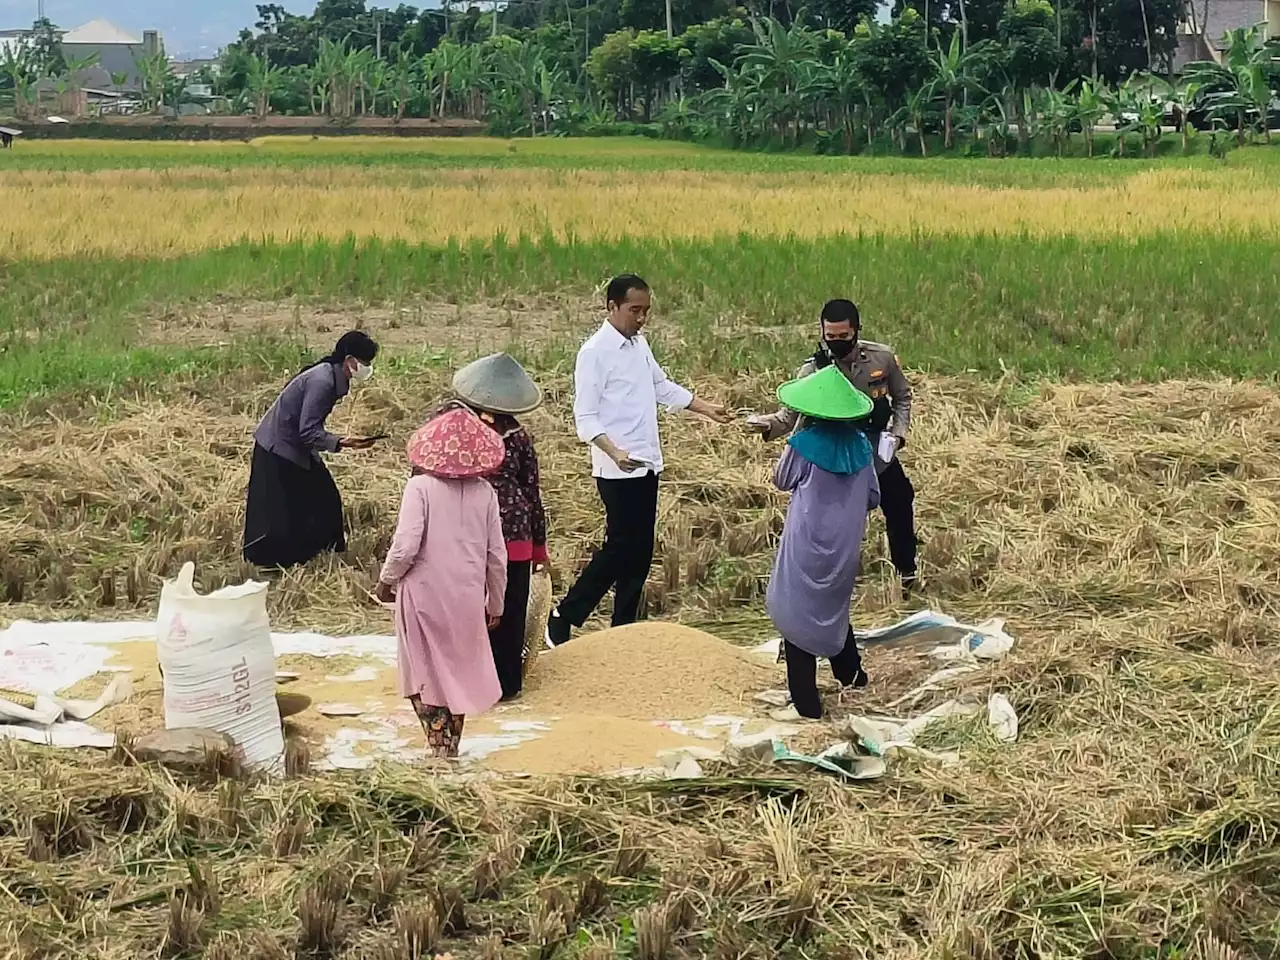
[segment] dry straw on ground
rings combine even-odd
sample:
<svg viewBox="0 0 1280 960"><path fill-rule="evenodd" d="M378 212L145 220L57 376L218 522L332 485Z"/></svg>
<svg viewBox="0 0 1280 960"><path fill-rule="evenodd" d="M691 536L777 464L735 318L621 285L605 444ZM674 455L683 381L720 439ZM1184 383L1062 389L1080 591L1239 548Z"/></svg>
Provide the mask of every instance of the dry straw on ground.
<svg viewBox="0 0 1280 960"><path fill-rule="evenodd" d="M1267 168L1143 171L1088 187L1004 188L951 184L944 190L927 178L833 172L757 174L686 171L604 171L512 168L485 170L318 166L308 167L134 169L81 172L13 171L0 180L0 205L7 212L0 256L39 259L128 250L136 256L171 257L243 240L372 237L438 244L454 239L547 234L589 240L644 236L668 239L739 235L818 237L857 231L895 235L937 232L1006 235L1112 237L1185 230L1274 234L1280 225ZM639 220L617 218L618 209L645 209Z"/></svg>
<svg viewBox="0 0 1280 960"><path fill-rule="evenodd" d="M413 771L267 784L189 785L113 761L13 751L0 782L0 930L19 957L150 955L162 942L202 942L247 958L292 956L301 942L343 958L383 956L415 926L406 913L443 888L471 896L480 868L503 896L466 904L466 925L442 936L454 956L544 955L566 919L558 956L606 956L615 941L634 953L640 931L659 955L934 958L1158 956L1271 956L1280 946L1276 835L1280 827L1280 628L1275 617L1280 596L1280 397L1252 384L1042 385L920 378L917 425L905 457L917 488L928 592L951 614L1007 617L1021 644L979 683L1007 695L1021 715L1020 741L998 746L970 726L940 731L964 756L957 769L898 763L887 780L851 788L812 778L653 788L608 784L447 783ZM150 615L160 577L191 557L207 587L246 575L236 555L250 430L267 391L229 378L211 392L115 401L110 408L63 407L56 425L30 409L0 420L0 563L14 613ZM785 504L765 483L773 450L738 432L671 418L659 554L648 598L652 610L746 640L768 636L757 601ZM397 442L374 456L343 458L337 472L354 528L352 554L285 577L271 593L274 622L340 631L388 626L366 599L406 473L397 445L440 394L442 377L370 385L335 422L354 428L390 427ZM600 515L582 451L569 432L567 383L549 379L547 407L529 419L542 457L560 588L599 533ZM883 623L899 613L875 522L858 621ZM738 409L766 404L771 379L699 382L698 388ZM565 916L532 895L559 884L568 903L600 879L608 891L589 916ZM374 891L377 864L408 870L393 894ZM870 705L887 698L873 653ZM115 607L98 608L111 578Z"/></svg>

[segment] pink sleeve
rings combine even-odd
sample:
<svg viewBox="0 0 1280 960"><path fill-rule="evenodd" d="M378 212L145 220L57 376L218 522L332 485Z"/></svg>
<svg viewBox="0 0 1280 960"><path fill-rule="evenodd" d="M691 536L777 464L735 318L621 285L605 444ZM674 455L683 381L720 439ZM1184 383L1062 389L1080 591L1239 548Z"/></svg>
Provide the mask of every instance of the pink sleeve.
<svg viewBox="0 0 1280 960"><path fill-rule="evenodd" d="M495 491L486 482L485 486L489 493L489 504L486 589L487 587L486 612L489 617L497 617L503 615L507 580L507 550L502 531L498 499Z"/></svg>
<svg viewBox="0 0 1280 960"><path fill-rule="evenodd" d="M426 490L411 479L406 485L402 499L396 530L380 575L381 582L393 585L399 582L411 568L421 548L427 524L427 505Z"/></svg>

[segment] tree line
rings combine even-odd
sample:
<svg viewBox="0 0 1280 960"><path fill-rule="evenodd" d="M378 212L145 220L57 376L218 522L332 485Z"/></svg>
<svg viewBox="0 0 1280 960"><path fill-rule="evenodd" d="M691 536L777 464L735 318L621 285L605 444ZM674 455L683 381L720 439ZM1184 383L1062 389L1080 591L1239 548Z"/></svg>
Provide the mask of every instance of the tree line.
<svg viewBox="0 0 1280 960"><path fill-rule="evenodd" d="M1238 140L1269 136L1269 108L1280 87L1277 50L1259 26L1231 32L1223 59L1192 63L1175 80L1171 73L1183 0L975 0L896 0L887 23L877 20L878 0L813 0L801 8L786 0L658 0L513 0L487 8L450 2L434 10L369 8L364 0L319 0L311 15L292 14L277 4L258 4L258 21L222 52L216 74L207 78L239 114L308 114L346 120L364 116L462 118L484 121L496 135L645 133L747 146L804 147L830 153L854 153L876 144L914 153L961 149L999 155L1031 149L1094 152L1098 128L1115 128L1106 149L1121 153L1151 153L1172 123L1186 145L1196 126L1231 131Z"/></svg>

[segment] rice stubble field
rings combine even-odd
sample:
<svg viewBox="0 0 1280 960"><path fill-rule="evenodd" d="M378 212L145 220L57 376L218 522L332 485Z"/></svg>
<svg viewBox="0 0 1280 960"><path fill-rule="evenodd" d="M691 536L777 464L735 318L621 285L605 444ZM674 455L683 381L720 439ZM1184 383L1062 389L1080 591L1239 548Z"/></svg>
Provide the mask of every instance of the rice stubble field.
<svg viewBox="0 0 1280 960"><path fill-rule="evenodd" d="M126 750L95 757L7 747L0 755L0 938L11 957L453 957L1268 957L1280 949L1277 563L1280 559L1280 398L1273 384L1278 221L1260 197L1280 167L1269 151L1233 153L1228 162L873 161L733 155L649 143L263 143L246 145L22 144L0 182L9 217L0 232L0 563L6 618L151 617L161 580L190 558L206 589L250 576L238 552L252 426L292 371L354 324L386 343L375 379L335 412L336 429L393 433L385 449L333 460L351 526L351 551L280 578L269 595L274 627L389 633L387 615L367 602L406 479L401 444L444 394L457 363L508 347L542 383L548 403L528 419L541 456L555 578L563 590L601 532L601 514L571 422L572 353L600 319L595 286L613 272L636 269L655 285L654 350L672 373L737 412L772 409L773 390L813 348L820 303L844 294L863 304L867 335L898 349L916 392L906 466L915 484L927 602L960 618L1005 617L1019 644L1004 662L917 705L921 710L958 692L1006 694L1020 715L1019 741L999 745L978 725L956 722L930 731L928 746L960 749L955 768L906 759L867 785L712 766L705 781L640 784L586 777L450 779L424 767L313 775L270 781L226 775L180 777L129 762ZM671 415L662 421L668 458L648 612L747 645L772 636L761 601L786 503L767 483L776 449L738 430ZM879 626L905 614L874 518L854 621ZM838 714L882 708L923 677L914 659L871 653L871 687Z"/></svg>

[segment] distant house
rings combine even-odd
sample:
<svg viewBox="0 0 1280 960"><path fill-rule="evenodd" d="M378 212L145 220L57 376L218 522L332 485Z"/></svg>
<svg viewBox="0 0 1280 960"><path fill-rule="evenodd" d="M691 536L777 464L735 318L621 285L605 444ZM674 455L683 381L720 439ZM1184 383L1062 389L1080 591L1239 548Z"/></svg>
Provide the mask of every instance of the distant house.
<svg viewBox="0 0 1280 960"><path fill-rule="evenodd" d="M80 83L86 87L122 93L140 92L143 85L139 62L163 52L163 43L158 31L144 31L139 39L105 20L98 19L62 34L61 45L64 58L69 61L96 56L96 65L80 73ZM115 79L124 79L122 84L115 83Z"/></svg>
<svg viewBox="0 0 1280 960"><path fill-rule="evenodd" d="M204 71L208 71L213 74L217 74L219 62L215 57L210 59L174 60L170 62L170 66L177 78L185 80Z"/></svg>
<svg viewBox="0 0 1280 960"><path fill-rule="evenodd" d="M1267 24L1267 37L1280 39L1280 0L1187 0L1186 17L1179 30L1179 45L1174 58L1174 73L1179 72L1188 62L1214 60L1220 61L1224 47L1223 39L1226 34L1235 29L1251 27L1258 23Z"/></svg>
<svg viewBox="0 0 1280 960"><path fill-rule="evenodd" d="M30 44L30 29L0 29L0 61L6 60L11 54L15 56Z"/></svg>

